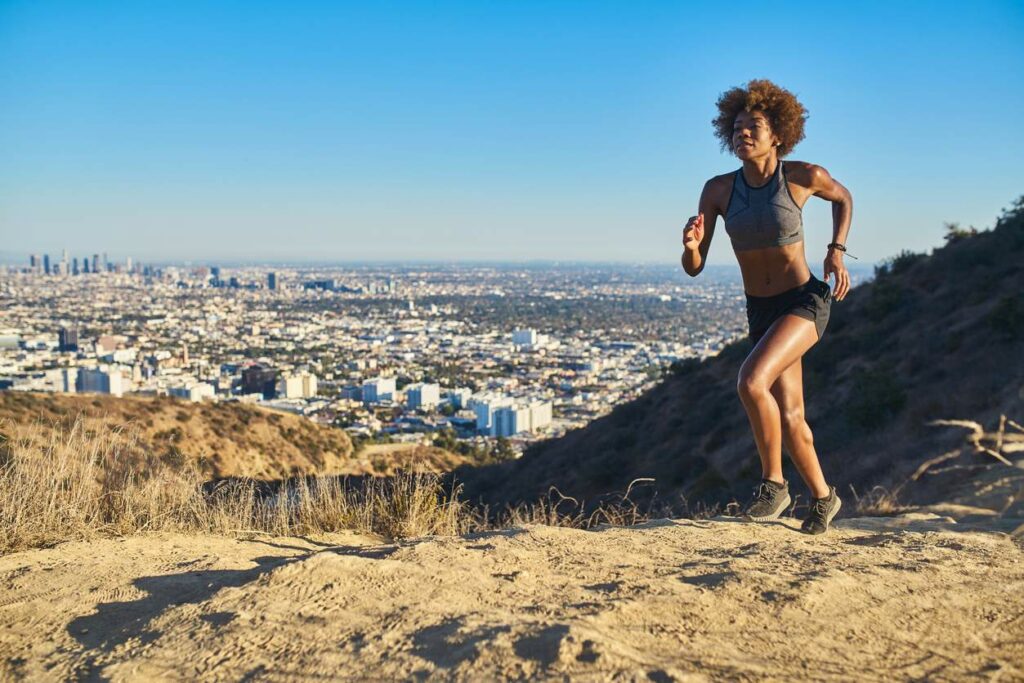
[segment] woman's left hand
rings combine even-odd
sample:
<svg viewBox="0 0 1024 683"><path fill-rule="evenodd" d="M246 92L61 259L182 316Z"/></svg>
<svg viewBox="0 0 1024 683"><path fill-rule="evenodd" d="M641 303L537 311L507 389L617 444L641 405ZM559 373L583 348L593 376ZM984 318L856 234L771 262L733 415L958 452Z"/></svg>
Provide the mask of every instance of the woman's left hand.
<svg viewBox="0 0 1024 683"><path fill-rule="evenodd" d="M850 279L849 274L843 262L841 250L836 249L830 249L824 263L824 280L827 281L830 273L835 275L835 281L832 286L833 294L833 300L838 301L842 300L846 295L849 289Z"/></svg>

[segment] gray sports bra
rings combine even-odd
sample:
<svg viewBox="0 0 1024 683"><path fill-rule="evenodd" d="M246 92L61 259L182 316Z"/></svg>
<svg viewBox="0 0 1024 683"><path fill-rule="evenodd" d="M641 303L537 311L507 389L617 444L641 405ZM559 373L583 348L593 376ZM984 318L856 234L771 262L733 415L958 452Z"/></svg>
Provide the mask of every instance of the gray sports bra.
<svg viewBox="0 0 1024 683"><path fill-rule="evenodd" d="M786 183L782 160L779 159L775 173L767 183L759 187L751 187L746 182L741 169L737 170L724 220L725 228L736 251L782 246L803 240L802 211L793 198Z"/></svg>

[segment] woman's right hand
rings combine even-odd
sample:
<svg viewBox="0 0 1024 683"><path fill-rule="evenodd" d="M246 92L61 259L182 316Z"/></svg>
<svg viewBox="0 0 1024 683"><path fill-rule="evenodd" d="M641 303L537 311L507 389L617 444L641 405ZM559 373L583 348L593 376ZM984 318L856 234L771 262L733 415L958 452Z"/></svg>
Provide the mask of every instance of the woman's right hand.
<svg viewBox="0 0 1024 683"><path fill-rule="evenodd" d="M684 228L683 237L683 245L685 249L692 251L698 251L699 246L703 239L704 235L703 213L696 216L691 217Z"/></svg>

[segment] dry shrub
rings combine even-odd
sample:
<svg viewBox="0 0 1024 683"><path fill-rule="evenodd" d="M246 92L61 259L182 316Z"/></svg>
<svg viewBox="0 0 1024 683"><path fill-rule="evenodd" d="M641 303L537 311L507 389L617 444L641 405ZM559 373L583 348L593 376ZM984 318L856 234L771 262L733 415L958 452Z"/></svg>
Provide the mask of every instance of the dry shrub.
<svg viewBox="0 0 1024 683"><path fill-rule="evenodd" d="M851 484L850 488L855 500L854 507L857 515L872 516L883 516L896 515L913 509L900 503L897 497L897 491L888 489L880 485L873 486L864 496L859 496Z"/></svg>
<svg viewBox="0 0 1024 683"><path fill-rule="evenodd" d="M521 503L513 507L508 505L491 520L488 508L476 512L476 526L481 529L506 528L531 524L588 529L603 525L616 526L630 526L646 522L653 518L677 516L673 507L664 503L656 504L656 498L652 498L644 510L630 498L630 493L637 482L654 482L652 478L638 478L631 481L625 492L621 492L620 498L611 502L603 502L587 514L585 502L563 494L554 486L550 487L546 496L533 503ZM701 512L708 513L706 508L691 515L686 500L681 496L687 516L699 517Z"/></svg>

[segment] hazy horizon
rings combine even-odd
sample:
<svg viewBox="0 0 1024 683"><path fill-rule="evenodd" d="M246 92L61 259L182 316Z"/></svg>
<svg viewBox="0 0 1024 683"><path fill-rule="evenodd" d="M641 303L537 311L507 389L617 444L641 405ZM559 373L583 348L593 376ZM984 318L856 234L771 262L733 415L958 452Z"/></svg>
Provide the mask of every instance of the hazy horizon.
<svg viewBox="0 0 1024 683"><path fill-rule="evenodd" d="M108 260L115 263L123 263L126 257L131 257L134 263L163 267L195 267L212 266L245 268L250 267L316 268L371 266L392 266L413 267L417 266L492 267L516 267L520 268L543 267L593 267L608 266L673 269L684 272L680 264L660 261L536 259L514 260L450 259L429 260L415 259L333 259L329 260L303 259L278 260L270 259L189 258L166 260L141 259L131 254L117 254L107 251ZM60 261L60 251L54 252L37 251L20 254L0 252L0 264L11 266L28 266L30 255L35 254L41 257L47 253L52 261ZM740 271L737 263L709 263L704 270L734 270L738 276ZM846 264L849 270L873 268L876 262L853 260ZM81 264L82 257L98 254L102 256L103 252L73 253L69 251L69 260L78 257ZM811 263L812 271L817 272L815 264Z"/></svg>

